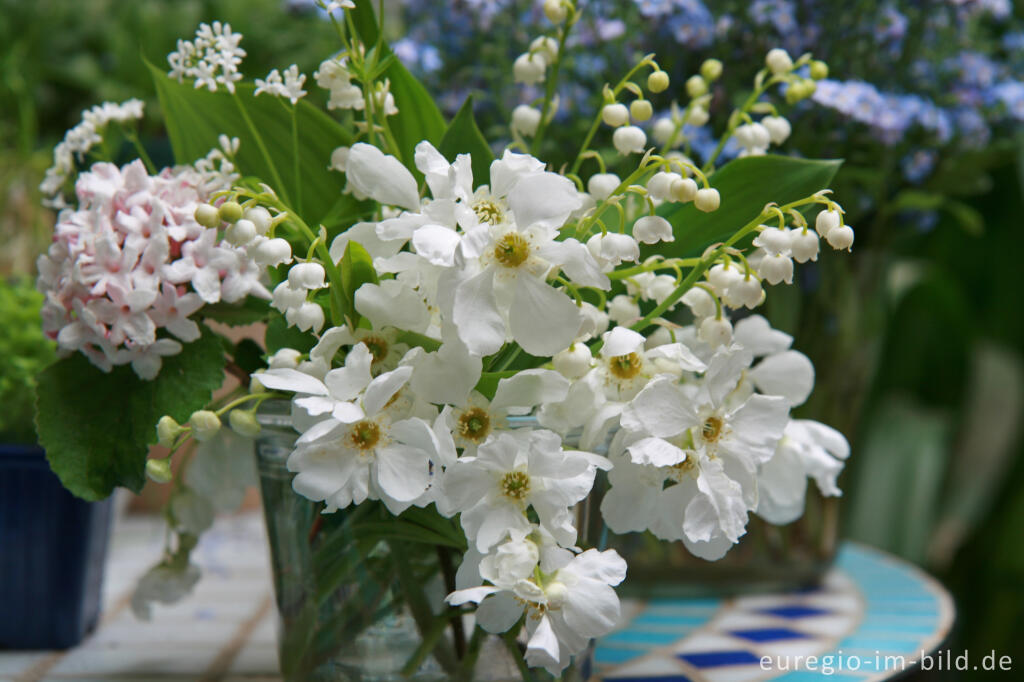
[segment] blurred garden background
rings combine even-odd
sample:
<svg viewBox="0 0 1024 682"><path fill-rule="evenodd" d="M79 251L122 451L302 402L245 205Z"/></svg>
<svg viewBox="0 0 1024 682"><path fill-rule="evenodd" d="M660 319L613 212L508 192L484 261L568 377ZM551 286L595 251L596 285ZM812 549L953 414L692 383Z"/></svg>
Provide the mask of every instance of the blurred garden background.
<svg viewBox="0 0 1024 682"><path fill-rule="evenodd" d="M573 144L585 132L571 128L569 112L595 110L602 83L635 56L653 51L678 88L710 56L725 62L722 90L741 94L769 47L782 46L795 55L810 50L829 63L830 74L811 99L786 112L794 135L784 147L812 157L845 159L834 186L858 235L852 258L824 252L819 263L801 267L796 285L774 289L766 312L813 361L819 372L814 396L798 416L823 420L847 434L854 453L841 481L843 534L902 556L931 571L955 593L959 615L950 648L982 656L993 650L1024 662L1024 450L1020 426L1024 405L1024 321L1019 257L1024 197L1024 3L995 0L860 1L776 0L705 2L698 0L591 0L573 39L589 49L569 56L559 112L543 144ZM34 259L49 241L55 214L42 206L38 189L56 144L90 105L139 97L148 103L142 142L159 167L172 161L149 73L139 54L156 65L201 21L224 20L245 36L245 73L258 77L293 63L308 74L336 47L336 33L310 2L272 0L0 0L0 273L7 282L34 279ZM469 93L488 139L501 138L515 106L543 92L525 93L504 69L544 24L543 11L531 0L459 0L444 2L385 0L385 27L401 60L437 94L451 117ZM34 335L36 299L4 290L0 303L4 368L0 373L0 394L7 404L32 373L25 357L47 352ZM703 161L718 140L692 136L686 151ZM0 418L0 431L28 422L14 410ZM711 105L721 113L734 105L717 96Z"/></svg>

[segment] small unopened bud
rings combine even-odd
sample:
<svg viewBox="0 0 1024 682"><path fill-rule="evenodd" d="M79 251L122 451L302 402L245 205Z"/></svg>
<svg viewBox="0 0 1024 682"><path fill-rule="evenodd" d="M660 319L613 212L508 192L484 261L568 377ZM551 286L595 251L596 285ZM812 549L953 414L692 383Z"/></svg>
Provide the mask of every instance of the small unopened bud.
<svg viewBox="0 0 1024 682"><path fill-rule="evenodd" d="M588 192L595 200L600 201L608 198L618 187L621 183L619 176L612 173L599 173L594 175L588 180L587 187Z"/></svg>
<svg viewBox="0 0 1024 682"><path fill-rule="evenodd" d="M634 223L633 230L633 235L636 240L645 244L654 244L660 242L669 242L674 241L674 236L671 224L665 218L655 215L648 215L640 218Z"/></svg>
<svg viewBox="0 0 1024 682"><path fill-rule="evenodd" d="M242 207L236 201L226 201L218 208L219 217L223 222L234 223L242 217Z"/></svg>
<svg viewBox="0 0 1024 682"><path fill-rule="evenodd" d="M189 423L193 430L193 435L196 440L200 441L204 441L208 440L217 434L221 427L221 422L217 414L209 410L200 410L195 412L190 416Z"/></svg>
<svg viewBox="0 0 1024 682"><path fill-rule="evenodd" d="M629 111L625 105L620 103L614 103L603 106L601 114L603 122L612 127L619 127L628 124L629 120Z"/></svg>
<svg viewBox="0 0 1024 682"><path fill-rule="evenodd" d="M661 171L654 174L647 183L647 189L651 197L654 199L662 201L672 199L671 190L673 181L682 177L677 173Z"/></svg>
<svg viewBox="0 0 1024 682"><path fill-rule="evenodd" d="M791 133L791 125L786 118L779 116L765 116L760 122L769 134L770 140L773 144L778 145L784 143Z"/></svg>
<svg viewBox="0 0 1024 682"><path fill-rule="evenodd" d="M716 210L720 207L720 195L717 189L710 188L699 189L694 199L694 203L697 209L706 212L712 212Z"/></svg>
<svg viewBox="0 0 1024 682"><path fill-rule="evenodd" d="M218 208L206 203L197 205L194 215L196 222L205 227L210 228L217 228L220 224L220 220Z"/></svg>
<svg viewBox="0 0 1024 682"><path fill-rule="evenodd" d="M823 237L827 237L828 233L840 225L841 221L841 213L837 210L827 209L819 212L815 220L815 228L819 235Z"/></svg>
<svg viewBox="0 0 1024 682"><path fill-rule="evenodd" d="M837 250L850 250L854 242L854 231L850 226L843 224L829 231L825 238L831 247Z"/></svg>
<svg viewBox="0 0 1024 682"><path fill-rule="evenodd" d="M698 337L713 348L728 344L732 341L732 326L730 321L725 318L708 317L699 325Z"/></svg>
<svg viewBox="0 0 1024 682"><path fill-rule="evenodd" d="M271 227L272 221L272 217L269 211L265 208L261 206L253 206L245 211L245 218L253 223L253 224L258 235L266 235Z"/></svg>
<svg viewBox="0 0 1024 682"><path fill-rule="evenodd" d="M810 65L810 77L815 80L821 80L827 78L829 73L828 65L824 61L818 60L813 60Z"/></svg>
<svg viewBox="0 0 1024 682"><path fill-rule="evenodd" d="M235 246L244 246L248 244L255 238L257 233L255 225L252 221L243 218L228 227L224 234L227 241Z"/></svg>
<svg viewBox="0 0 1024 682"><path fill-rule="evenodd" d="M819 239L817 234L812 230L805 231L801 229L794 232L792 236L791 251L792 256L798 263L803 263L809 260L816 261L819 250Z"/></svg>
<svg viewBox="0 0 1024 682"><path fill-rule="evenodd" d="M704 125L709 121L710 117L709 113L706 108L699 106L692 106L689 115L687 118L686 123L692 126L699 127Z"/></svg>
<svg viewBox="0 0 1024 682"><path fill-rule="evenodd" d="M652 128L652 136L657 143L661 144L667 144L675 132L675 124L669 117L662 117L655 122Z"/></svg>
<svg viewBox="0 0 1024 682"><path fill-rule="evenodd" d="M650 101L645 99L635 99L630 105L630 113L633 119L639 122L646 121L650 119L653 113L653 109Z"/></svg>
<svg viewBox="0 0 1024 682"><path fill-rule="evenodd" d="M631 323L641 317L640 305L629 296L624 294L620 294L611 299L608 305L608 314L610 319L619 324L624 324Z"/></svg>
<svg viewBox="0 0 1024 682"><path fill-rule="evenodd" d="M723 69L723 65L721 61L712 58L704 61L700 68L700 74L706 81L711 82L715 81L722 75Z"/></svg>
<svg viewBox="0 0 1024 682"><path fill-rule="evenodd" d="M173 473L170 466L170 462L169 458L164 458L160 459L147 459L145 468L147 476L156 483L165 483L170 482L173 478Z"/></svg>
<svg viewBox="0 0 1024 682"><path fill-rule="evenodd" d="M786 73L792 69L793 63L791 58L787 51L781 48L774 48L767 53L765 61L769 69L773 74L778 75Z"/></svg>
<svg viewBox="0 0 1024 682"><path fill-rule="evenodd" d="M588 347L583 343L574 343L571 347L556 354L552 357L552 364L555 370L569 379L577 379L585 375L590 369L592 362L592 355Z"/></svg>
<svg viewBox="0 0 1024 682"><path fill-rule="evenodd" d="M763 302L765 295L761 282L755 276L744 276L732 285L727 291L727 298L732 307L744 306L750 309L755 308Z"/></svg>
<svg viewBox="0 0 1024 682"><path fill-rule="evenodd" d="M249 384L249 393L263 393L266 389L257 377L251 377Z"/></svg>
<svg viewBox="0 0 1024 682"><path fill-rule="evenodd" d="M302 331L312 330L317 334L325 323L325 318L323 310L320 305L312 302L306 302L297 308L293 308L288 310L285 315L288 323L297 327Z"/></svg>
<svg viewBox="0 0 1024 682"><path fill-rule="evenodd" d="M567 17L568 12L563 0L545 0L543 7L545 15L553 24L561 24Z"/></svg>
<svg viewBox="0 0 1024 682"><path fill-rule="evenodd" d="M334 149L331 155L329 169L341 172L346 172L347 168L347 162L350 151L350 147L346 146L341 146Z"/></svg>
<svg viewBox="0 0 1024 682"><path fill-rule="evenodd" d="M158 441L160 445L170 448L178 436L182 434L185 430L169 415L165 415L158 421L157 428Z"/></svg>
<svg viewBox="0 0 1024 682"><path fill-rule="evenodd" d="M716 314L717 308L715 299L706 289L699 287L693 287L685 293L681 299L682 302L689 307L695 318L700 319L711 317Z"/></svg>
<svg viewBox="0 0 1024 682"><path fill-rule="evenodd" d="M294 289L305 289L312 290L326 287L325 280L326 274L323 266L315 262L297 263L291 267L288 273L288 284Z"/></svg>
<svg viewBox="0 0 1024 682"><path fill-rule="evenodd" d="M698 195L699 188L696 182L691 178L683 178L681 177L673 181L671 190L673 199L678 202L683 203L695 200Z"/></svg>
<svg viewBox="0 0 1024 682"><path fill-rule="evenodd" d="M699 75L693 75L685 83L686 91L690 98L700 97L708 92L708 85L704 78Z"/></svg>
<svg viewBox="0 0 1024 682"><path fill-rule="evenodd" d="M649 74L647 82L648 89L653 93L659 93L664 91L670 86L670 79L667 73L659 69Z"/></svg>
<svg viewBox="0 0 1024 682"><path fill-rule="evenodd" d="M526 137L531 137L535 134L541 120L541 112L535 108L525 104L520 104L512 111L512 120L511 124L512 130Z"/></svg>
<svg viewBox="0 0 1024 682"><path fill-rule="evenodd" d="M260 242L255 248L250 251L250 254L258 265L270 266L274 266L289 262L292 258L292 252L290 244L285 240L281 238L274 238Z"/></svg>
<svg viewBox="0 0 1024 682"><path fill-rule="evenodd" d="M229 424L233 431L242 436L250 438L256 437L261 432L261 427L253 412L248 410L236 410L229 412Z"/></svg>
<svg viewBox="0 0 1024 682"><path fill-rule="evenodd" d="M646 135L643 130L635 126L623 126L616 129L613 135L613 144L618 151L624 155L636 153L641 155L644 151L646 143Z"/></svg>
<svg viewBox="0 0 1024 682"><path fill-rule="evenodd" d="M546 60L540 54L527 52L520 55L513 63L513 73L515 82L530 85L536 84L544 81L547 64Z"/></svg>

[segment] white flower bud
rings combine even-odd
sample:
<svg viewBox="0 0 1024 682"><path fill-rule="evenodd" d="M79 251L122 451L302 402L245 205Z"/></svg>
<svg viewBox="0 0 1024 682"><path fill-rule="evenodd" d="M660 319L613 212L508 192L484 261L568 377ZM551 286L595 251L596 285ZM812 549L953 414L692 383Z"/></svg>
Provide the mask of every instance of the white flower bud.
<svg viewBox="0 0 1024 682"><path fill-rule="evenodd" d="M728 344L732 341L732 326L730 321L724 317L720 318L708 317L701 322L698 331L698 337L713 348Z"/></svg>
<svg viewBox="0 0 1024 682"><path fill-rule="evenodd" d="M243 218L228 227L225 231L225 239L234 246L245 246L251 242L255 238L257 233L255 225L252 221Z"/></svg>
<svg viewBox="0 0 1024 682"><path fill-rule="evenodd" d="M653 300L660 305L675 289L677 285L676 279L669 275L657 275L652 280L645 292L646 297Z"/></svg>
<svg viewBox="0 0 1024 682"><path fill-rule="evenodd" d="M769 69L773 74L778 75L789 72L793 68L793 63L791 58L787 51L781 48L773 48L767 53L765 61Z"/></svg>
<svg viewBox="0 0 1024 682"><path fill-rule="evenodd" d="M685 86L686 91L690 98L696 98L708 93L708 86L706 81L699 75L693 75L686 81Z"/></svg>
<svg viewBox="0 0 1024 682"><path fill-rule="evenodd" d="M659 93L664 91L670 86L670 80L667 73L659 69L651 72L648 77L647 84L649 90L654 93Z"/></svg>
<svg viewBox="0 0 1024 682"><path fill-rule="evenodd" d="M624 294L620 294L612 298L608 305L608 314L610 319L618 324L622 325L630 323L640 318L641 313L639 304L630 297Z"/></svg>
<svg viewBox="0 0 1024 682"><path fill-rule="evenodd" d="M787 140L791 133L791 126L789 122L786 118L779 116L766 116L759 121L767 130L769 134L771 143L779 146Z"/></svg>
<svg viewBox="0 0 1024 682"><path fill-rule="evenodd" d="M754 122L741 125L735 129L734 134L737 143L746 149L751 150L766 150L770 143L770 135L768 130L762 124Z"/></svg>
<svg viewBox="0 0 1024 682"><path fill-rule="evenodd" d="M719 263L710 268L706 276L709 283L719 296L724 296L726 291L736 282L744 276L744 272L734 264L725 264Z"/></svg>
<svg viewBox="0 0 1024 682"><path fill-rule="evenodd" d="M662 117L655 122L652 128L652 138L659 144L665 145L671 138L675 132L675 123L668 117Z"/></svg>
<svg viewBox="0 0 1024 682"><path fill-rule="evenodd" d="M290 244L285 240L280 238L262 240L252 249L250 253L255 262L259 265L266 266L274 266L289 262L292 260L292 252Z"/></svg>
<svg viewBox="0 0 1024 682"><path fill-rule="evenodd" d="M532 41L530 47L531 52L541 55L547 64L553 63L556 59L558 55L558 41L549 36L539 36Z"/></svg>
<svg viewBox="0 0 1024 682"><path fill-rule="evenodd" d="M193 437L199 441L205 441L211 438L217 434L221 427L221 422L217 414L209 410L200 410L195 412L190 416L189 423L193 430Z"/></svg>
<svg viewBox="0 0 1024 682"><path fill-rule="evenodd" d="M574 343L567 349L555 354L552 358L553 368L568 379L577 379L583 376L590 370L592 362L592 355L590 349L583 343Z"/></svg>
<svg viewBox="0 0 1024 682"><path fill-rule="evenodd" d="M713 212L719 208L721 200L718 190L713 188L699 189L694 200L696 208L704 212Z"/></svg>
<svg viewBox="0 0 1024 682"><path fill-rule="evenodd" d="M184 430L171 416L165 415L158 421L157 428L158 441L161 446L171 448L175 440Z"/></svg>
<svg viewBox="0 0 1024 682"><path fill-rule="evenodd" d="M348 158L350 151L350 147L346 146L342 146L333 150L331 156L329 169L341 172L346 172Z"/></svg>
<svg viewBox="0 0 1024 682"><path fill-rule="evenodd" d="M236 409L229 412L229 423L232 430L243 437L252 438L258 436L261 430L261 426L257 420L253 412L248 410L240 410Z"/></svg>
<svg viewBox="0 0 1024 682"><path fill-rule="evenodd" d="M532 54L528 52L522 54L514 61L513 68L513 73L515 82L527 85L533 85L544 81L547 62L541 54L537 53Z"/></svg>
<svg viewBox="0 0 1024 682"><path fill-rule="evenodd" d="M649 120L653 113L653 108L651 102L645 99L635 99L629 106L630 114L634 120L641 122Z"/></svg>
<svg viewBox="0 0 1024 682"><path fill-rule="evenodd" d="M704 107L698 106L693 106L690 110L686 123L695 127L699 127L705 125L710 119L710 114Z"/></svg>
<svg viewBox="0 0 1024 682"><path fill-rule="evenodd" d="M635 222L633 228L633 235L636 240L645 244L654 244L660 242L669 242L674 241L674 236L671 224L665 218L655 215L650 215L642 217Z"/></svg>
<svg viewBox="0 0 1024 682"><path fill-rule="evenodd" d="M242 208L236 201L226 201L220 205L218 212L220 220L224 222L233 223L242 217Z"/></svg>
<svg viewBox="0 0 1024 682"><path fill-rule="evenodd" d="M765 295L761 282L755 277L750 274L741 278L730 286L727 292L727 297L729 304L733 307L745 306L751 309L755 308L763 302Z"/></svg>
<svg viewBox="0 0 1024 682"><path fill-rule="evenodd" d="M791 255L798 263L803 263L809 260L816 261L819 250L819 239L817 234L812 230L804 230L803 229L792 232Z"/></svg>
<svg viewBox="0 0 1024 682"><path fill-rule="evenodd" d="M850 250L854 242L854 231L850 226L843 224L829 231L825 238L831 247L837 250Z"/></svg>
<svg viewBox="0 0 1024 682"><path fill-rule="evenodd" d="M204 203L197 206L194 215L196 222L205 227L211 228L215 228L219 226L221 222L217 207Z"/></svg>
<svg viewBox="0 0 1024 682"><path fill-rule="evenodd" d="M269 211L265 208L261 206L253 206L245 211L244 218L253 223L257 234L262 235L266 235L271 227L272 221L272 217Z"/></svg>
<svg viewBox="0 0 1024 682"><path fill-rule="evenodd" d="M672 181L671 191L672 197L675 201L683 203L695 200L700 192L697 184L692 178L686 177L687 178L680 177Z"/></svg>
<svg viewBox="0 0 1024 682"><path fill-rule="evenodd" d="M794 268L792 259L789 256L781 254L766 253L759 263L757 269L759 276L770 284L775 285L784 281L788 284L792 283Z"/></svg>
<svg viewBox="0 0 1024 682"><path fill-rule="evenodd" d="M643 130L635 126L628 125L620 127L616 129L613 135L613 144L618 151L625 156L634 153L643 154L646 144L646 135Z"/></svg>
<svg viewBox="0 0 1024 682"><path fill-rule="evenodd" d="M543 7L544 12L549 21L556 25L562 23L567 17L567 9L562 0L545 0Z"/></svg>
<svg viewBox="0 0 1024 682"><path fill-rule="evenodd" d="M836 210L827 209L818 213L815 222L815 228L819 235L827 238L827 234L833 229L839 226L841 221L841 214Z"/></svg>
<svg viewBox="0 0 1024 682"><path fill-rule="evenodd" d="M309 290L324 288L326 275L324 267L318 263L312 262L307 262L303 263L299 263L290 268L288 275L288 281L291 287L297 289L311 289Z"/></svg>
<svg viewBox="0 0 1024 682"><path fill-rule="evenodd" d="M596 201L601 201L609 197L612 193L621 183L620 177L612 173L599 173L594 175L588 180L587 187L588 192Z"/></svg>
<svg viewBox="0 0 1024 682"><path fill-rule="evenodd" d="M306 302L297 308L289 309L285 314L286 319L290 325L295 325L300 331L308 331L312 329L316 334L323 327L325 320L323 310L318 304L311 302Z"/></svg>
<svg viewBox="0 0 1024 682"><path fill-rule="evenodd" d="M722 75L723 69L723 65L720 60L711 58L704 61L700 68L701 75L708 81L712 81L716 80Z"/></svg>
<svg viewBox="0 0 1024 682"><path fill-rule="evenodd" d="M256 377L251 377L249 384L249 393L261 393L265 391L265 388L260 381Z"/></svg>
<svg viewBox="0 0 1024 682"><path fill-rule="evenodd" d="M565 604L569 594L569 590L563 582L556 581L547 585L544 589L548 607L554 609L558 609Z"/></svg>
<svg viewBox="0 0 1024 682"><path fill-rule="evenodd" d="M169 458L151 459L147 459L145 468L146 474L153 481L161 484L169 482L173 479L173 473L170 466L170 462Z"/></svg>
<svg viewBox="0 0 1024 682"><path fill-rule="evenodd" d="M602 119L604 123L612 127L618 127L626 125L629 121L629 111L625 105L620 103L611 103L604 106L601 113Z"/></svg>
<svg viewBox="0 0 1024 682"><path fill-rule="evenodd" d="M767 253L776 254L788 252L792 243L791 233L787 230L783 230L775 227L769 227L765 226L757 237L753 241L753 245L763 248Z"/></svg>
<svg viewBox="0 0 1024 682"><path fill-rule="evenodd" d="M632 236L619 233L610 232L606 234L596 234L587 241L587 247L596 258L606 261L613 266L617 266L624 261L635 262L639 259L639 248L636 241Z"/></svg>
<svg viewBox="0 0 1024 682"><path fill-rule="evenodd" d="M306 290L303 288L295 288L290 285L288 281L284 281L276 286L272 294L272 299L271 306L283 313L292 308L298 307L304 303L306 299Z"/></svg>
<svg viewBox="0 0 1024 682"><path fill-rule="evenodd" d="M609 316L604 310L584 301L580 309L583 320L579 333L581 339L598 337L607 330L609 323Z"/></svg>
<svg viewBox="0 0 1024 682"><path fill-rule="evenodd" d="M699 319L711 317L715 315L717 311L715 300L708 291L700 287L692 287L681 297L681 301L688 306L695 318Z"/></svg>
<svg viewBox="0 0 1024 682"><path fill-rule="evenodd" d="M281 348L270 357L268 363L270 369L295 369L298 365L303 355L300 351L289 348Z"/></svg>
<svg viewBox="0 0 1024 682"><path fill-rule="evenodd" d="M512 120L511 124L512 130L524 136L531 137L535 134L541 119L541 112L535 108L525 104L520 104L512 111Z"/></svg>
<svg viewBox="0 0 1024 682"><path fill-rule="evenodd" d="M682 179L678 173L661 171L652 176L647 185L647 189L651 197L657 200L663 201L672 199L672 183L678 179Z"/></svg>

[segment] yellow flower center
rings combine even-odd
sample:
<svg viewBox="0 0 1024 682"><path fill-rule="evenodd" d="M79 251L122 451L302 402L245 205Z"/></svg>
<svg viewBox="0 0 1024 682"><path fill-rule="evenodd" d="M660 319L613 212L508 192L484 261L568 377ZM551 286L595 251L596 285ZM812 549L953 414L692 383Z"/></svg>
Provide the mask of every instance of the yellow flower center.
<svg viewBox="0 0 1024 682"><path fill-rule="evenodd" d="M366 347L371 354L373 363L378 363L386 358L389 350L389 342L384 338L377 335L372 335L364 338L361 341Z"/></svg>
<svg viewBox="0 0 1024 682"><path fill-rule="evenodd" d="M492 225L497 225L504 222L504 212L500 206L495 202L487 199L483 199L473 204L473 209L479 220Z"/></svg>
<svg viewBox="0 0 1024 682"><path fill-rule="evenodd" d="M530 491L530 479L527 473L519 471L505 473L501 481L501 488L504 495L512 499L520 501L526 498Z"/></svg>
<svg viewBox="0 0 1024 682"><path fill-rule="evenodd" d="M701 436L705 442L716 442L722 434L724 423L721 417L713 416L705 419L701 426Z"/></svg>
<svg viewBox="0 0 1024 682"><path fill-rule="evenodd" d="M457 429L460 436L468 440L478 443L482 442L491 431L491 422L490 415L483 409L478 407L474 407L467 410L458 418Z"/></svg>
<svg viewBox="0 0 1024 682"><path fill-rule="evenodd" d="M624 355L616 356L609 359L608 364L609 371L616 377L620 379L630 379L638 375L642 369L643 363L642 358L635 352Z"/></svg>
<svg viewBox="0 0 1024 682"><path fill-rule="evenodd" d="M349 448L367 451L371 450L379 443L381 436L381 430L379 425L375 422L371 420L362 420L352 425L349 430L347 437Z"/></svg>
<svg viewBox="0 0 1024 682"><path fill-rule="evenodd" d="M519 267L530 257L530 246L528 241L524 236L517 232L508 232L498 243L494 248L494 258L502 265L509 268Z"/></svg>

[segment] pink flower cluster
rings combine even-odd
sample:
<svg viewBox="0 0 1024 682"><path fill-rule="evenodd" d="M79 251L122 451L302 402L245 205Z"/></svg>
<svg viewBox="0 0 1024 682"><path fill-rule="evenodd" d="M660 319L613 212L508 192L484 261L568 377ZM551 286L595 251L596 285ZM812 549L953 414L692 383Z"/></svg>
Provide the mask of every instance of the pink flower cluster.
<svg viewBox="0 0 1024 682"><path fill-rule="evenodd" d="M182 351L181 342L192 342L200 336L200 328L190 317L206 304L238 301L251 294L271 298L261 281L262 271L242 248L232 246L218 236L218 230L201 226L193 217L198 204L207 200L203 175L190 167L177 167L151 177L138 159L121 168L109 163L98 163L78 178L75 187L79 208L61 211L50 250L39 258L37 287L46 297L42 313L44 330L57 341L59 351L66 355L79 350L104 372L128 362L142 379L154 379L161 368L162 358Z"/></svg>

